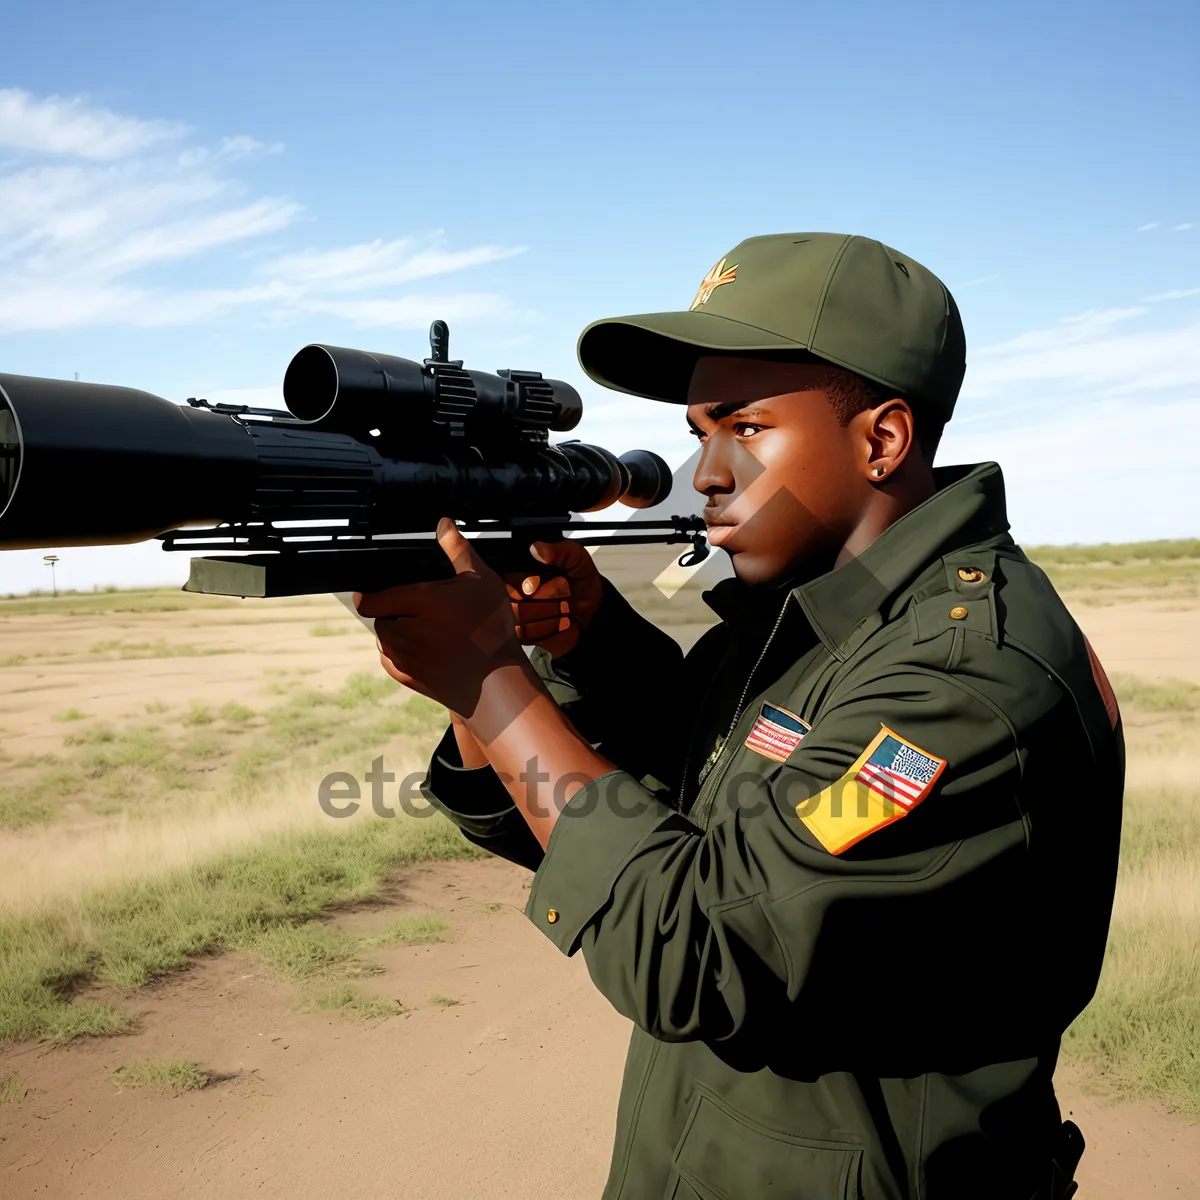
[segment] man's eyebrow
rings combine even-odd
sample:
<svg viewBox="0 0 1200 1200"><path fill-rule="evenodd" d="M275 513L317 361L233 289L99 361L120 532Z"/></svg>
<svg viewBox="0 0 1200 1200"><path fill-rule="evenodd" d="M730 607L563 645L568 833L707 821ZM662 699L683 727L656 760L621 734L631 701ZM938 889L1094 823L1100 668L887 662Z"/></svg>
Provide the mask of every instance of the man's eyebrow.
<svg viewBox="0 0 1200 1200"><path fill-rule="evenodd" d="M737 412L751 403L734 399L721 402L715 402L706 406L704 410L706 416L709 420L718 421Z"/></svg>
<svg viewBox="0 0 1200 1200"><path fill-rule="evenodd" d="M760 404L761 400L750 400L744 401L732 400L721 402L715 402L705 407L704 411L705 415L709 420L718 421L739 412L751 409ZM701 432L689 416L686 421L690 429L697 434Z"/></svg>
<svg viewBox="0 0 1200 1200"><path fill-rule="evenodd" d="M743 401L734 399L721 402L716 402L705 407L704 411L707 418L714 421L718 421L726 417L745 409L749 409L760 401L754 400Z"/></svg>

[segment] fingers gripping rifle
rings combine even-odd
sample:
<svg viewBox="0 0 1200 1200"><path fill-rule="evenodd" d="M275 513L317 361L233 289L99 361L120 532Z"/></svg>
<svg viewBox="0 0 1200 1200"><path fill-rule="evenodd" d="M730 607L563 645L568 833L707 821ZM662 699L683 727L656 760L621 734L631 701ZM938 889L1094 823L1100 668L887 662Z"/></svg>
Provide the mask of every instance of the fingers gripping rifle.
<svg viewBox="0 0 1200 1200"><path fill-rule="evenodd" d="M621 455L573 440L550 444L548 433L570 431L582 416L582 400L570 385L528 371L475 372L448 358L448 328L439 320L430 329L431 356L421 362L324 345L308 345L291 360L282 385L287 412L189 400L186 407L131 389L0 374L0 549L119 544L158 538L167 550L196 552L186 590L241 597L363 591L447 576L453 571L431 535L440 516L453 516L487 564L501 572L551 572L528 554L529 543L582 531L584 544L688 543L683 565L701 561L708 553L701 519L578 521L571 514L598 511L618 502L637 509L654 506L669 494L672 477L665 461L645 449Z"/></svg>

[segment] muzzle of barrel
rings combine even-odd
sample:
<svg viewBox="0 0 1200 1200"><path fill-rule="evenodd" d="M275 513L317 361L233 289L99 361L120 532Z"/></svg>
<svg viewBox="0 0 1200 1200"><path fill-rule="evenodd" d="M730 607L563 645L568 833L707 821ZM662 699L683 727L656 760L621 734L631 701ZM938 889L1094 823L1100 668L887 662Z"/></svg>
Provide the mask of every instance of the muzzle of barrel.
<svg viewBox="0 0 1200 1200"><path fill-rule="evenodd" d="M141 541L185 523L205 524L223 520L230 511L245 508L256 477L256 451L244 427L222 415L180 406L145 392L129 388L0 374L0 545L9 548L127 543Z"/></svg>

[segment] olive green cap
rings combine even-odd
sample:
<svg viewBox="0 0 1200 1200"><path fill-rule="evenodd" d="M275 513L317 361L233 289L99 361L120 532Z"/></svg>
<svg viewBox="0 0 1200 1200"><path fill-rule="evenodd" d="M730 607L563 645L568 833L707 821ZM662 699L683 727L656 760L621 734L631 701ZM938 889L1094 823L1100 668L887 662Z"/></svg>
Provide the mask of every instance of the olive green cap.
<svg viewBox="0 0 1200 1200"><path fill-rule="evenodd" d="M704 354L757 354L806 352L890 388L945 421L951 415L965 371L965 336L957 307L945 284L919 263L871 238L831 233L791 233L749 238L720 259L704 278L688 310L610 318L589 324L579 339L578 354L583 370L596 382L619 391L668 402L685 403L695 361Z"/></svg>

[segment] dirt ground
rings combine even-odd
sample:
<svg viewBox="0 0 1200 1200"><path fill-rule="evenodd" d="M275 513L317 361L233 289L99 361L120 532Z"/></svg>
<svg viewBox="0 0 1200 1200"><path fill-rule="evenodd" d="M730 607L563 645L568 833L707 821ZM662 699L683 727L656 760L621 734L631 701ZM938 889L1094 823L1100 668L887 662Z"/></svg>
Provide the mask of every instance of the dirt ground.
<svg viewBox="0 0 1200 1200"><path fill-rule="evenodd" d="M1096 608L1082 603L1069 604L1074 616L1088 637L1108 672L1113 675L1120 673L1154 679L1175 678L1200 684L1200 607L1148 600L1138 600Z"/></svg>
<svg viewBox="0 0 1200 1200"><path fill-rule="evenodd" d="M32 1089L22 1105L0 1110L0 1175L6 1200L52 1197L56 1200L159 1200L207 1197L403 1197L418 1200L572 1200L599 1195L605 1175L628 1026L592 988L581 959L567 960L523 918L528 874L504 862L485 861L421 867L401 874L386 902L342 915L338 924L365 933L409 912L437 913L451 926L443 943L376 952L388 973L363 985L406 1006L404 1015L362 1027L335 1016L296 1013L294 992L235 955L208 960L137 995L133 1005L143 1017L142 1033L58 1049L29 1044L0 1052L0 1070L17 1069ZM1062 1107L1081 1125L1090 1144L1079 1175L1081 1200L1196 1197L1200 1192L1200 1130L1145 1103L1112 1105L1089 1093L1087 1077L1064 1071L1059 1079ZM166 1099L121 1089L111 1074L122 1063L150 1057L186 1057L202 1062L222 1078L205 1090ZM431 1002L433 993L459 1001L450 1007Z"/></svg>
<svg viewBox="0 0 1200 1200"><path fill-rule="evenodd" d="M5 616L0 604L0 658L17 651L22 662L3 669L0 697L0 736L7 752L34 755L54 749L64 732L55 715L73 707L102 722L143 714L147 702L184 700L216 705L231 700L252 703L269 689L274 673L303 669L315 686L337 687L352 670L374 670L378 664L370 634L332 596L277 601L230 600L221 607L193 607L167 612L107 612L77 615L42 614ZM155 655L152 648L164 643L172 654Z"/></svg>
<svg viewBox="0 0 1200 1200"><path fill-rule="evenodd" d="M416 1200L577 1200L598 1195L605 1175L628 1026L592 988L581 959L565 960L521 915L528 875L504 862L488 861L424 866L398 875L385 902L339 915L335 922L364 933L409 912L437 913L451 926L442 943L372 951L387 973L362 982L363 989L400 1001L403 1015L369 1024L297 1009L297 991L236 954L199 961L189 970L120 1000L143 1017L139 1033L57 1047L29 1043L0 1049L0 1076L15 1071L31 1090L20 1104L0 1104L0 1198L65 1200L275 1197L308 1200L330 1196L412 1197ZM8 756L47 754L63 741L62 711L74 706L100 721L130 718L155 700L250 703L271 687L272 671L305 672L315 686L337 688L350 672L376 669L370 638L332 598L274 604L257 600L175 612L5 616L0 630L0 742ZM1108 1102L1080 1070L1060 1071L1061 1106L1081 1125L1090 1145L1079 1174L1081 1200L1200 1196L1200 1129L1149 1103ZM1200 681L1200 610L1141 599L1074 610L1110 672ZM166 1098L120 1087L113 1070L133 1060L194 1058L219 1076L203 1091ZM52 832L0 835L0 873L11 868ZM196 652L138 658L136 648L163 642ZM97 650L116 640L125 650Z"/></svg>

